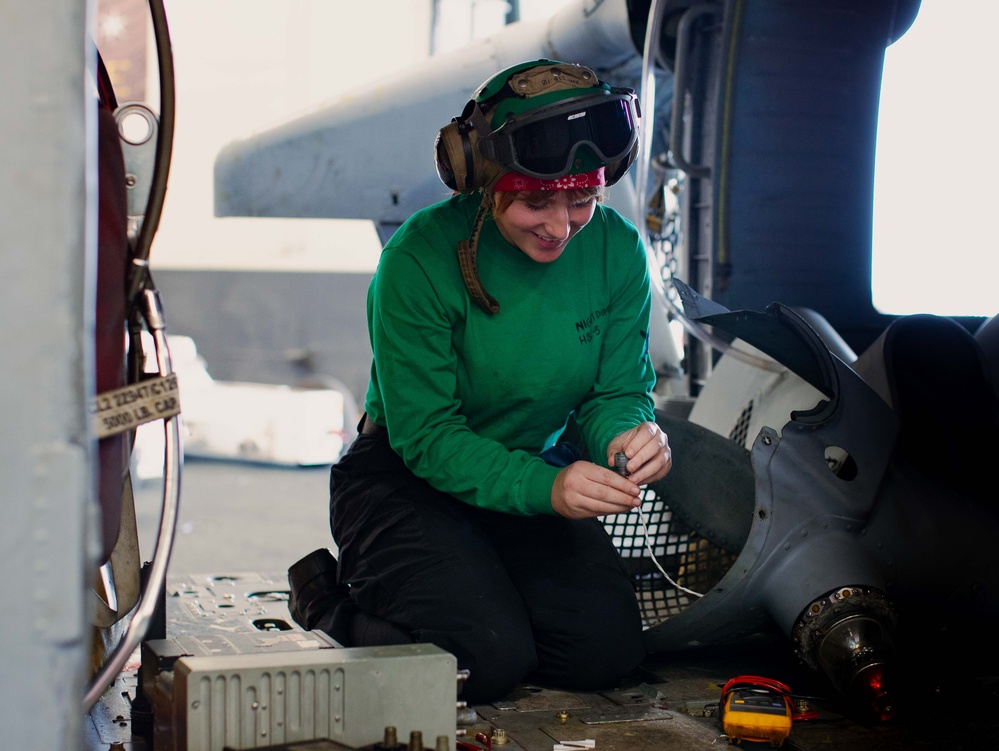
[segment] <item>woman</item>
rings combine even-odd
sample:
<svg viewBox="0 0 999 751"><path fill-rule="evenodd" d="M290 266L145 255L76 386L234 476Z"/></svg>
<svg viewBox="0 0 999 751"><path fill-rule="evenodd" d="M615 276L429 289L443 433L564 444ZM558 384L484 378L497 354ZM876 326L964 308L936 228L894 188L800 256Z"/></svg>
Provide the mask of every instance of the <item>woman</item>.
<svg viewBox="0 0 999 751"><path fill-rule="evenodd" d="M471 703L498 699L525 678L551 686L587 690L609 685L634 668L644 656L635 591L598 517L629 511L640 504L639 486L664 476L672 464L667 438L654 422L651 395L655 377L648 353L650 290L645 253L635 227L601 203L604 188L624 175L638 151L635 93L609 87L583 66L539 60L505 69L478 88L462 116L441 130L436 151L439 176L457 194L410 217L386 245L368 294L368 321L374 360L358 438L331 473L331 529L340 554L338 563L323 549L291 567L292 615L305 627L322 629L347 646L429 641L451 652L469 673L462 696ZM627 455L627 477L613 469L618 451Z"/></svg>

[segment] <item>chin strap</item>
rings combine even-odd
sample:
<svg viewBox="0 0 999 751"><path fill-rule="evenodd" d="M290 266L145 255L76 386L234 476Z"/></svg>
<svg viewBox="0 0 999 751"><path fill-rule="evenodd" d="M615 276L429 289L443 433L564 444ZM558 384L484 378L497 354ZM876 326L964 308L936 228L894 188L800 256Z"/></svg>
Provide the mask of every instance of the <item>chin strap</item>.
<svg viewBox="0 0 999 751"><path fill-rule="evenodd" d="M495 314L499 311L499 303L484 289L477 270L476 257L479 238L483 224L492 204L491 199L488 193L484 193L482 200L475 217L471 234L469 239L458 243L458 257L465 285L474 302L485 312L490 315Z"/></svg>

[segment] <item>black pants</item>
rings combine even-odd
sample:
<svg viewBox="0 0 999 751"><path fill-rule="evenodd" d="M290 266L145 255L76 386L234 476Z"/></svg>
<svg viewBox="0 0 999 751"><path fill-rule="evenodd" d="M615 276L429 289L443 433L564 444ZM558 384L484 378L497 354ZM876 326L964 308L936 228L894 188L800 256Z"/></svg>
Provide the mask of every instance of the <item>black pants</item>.
<svg viewBox="0 0 999 751"><path fill-rule="evenodd" d="M339 551L339 581L350 585L351 599L344 608L359 610L366 623L382 618L412 641L435 644L457 656L459 668L471 671L461 698L471 703L499 699L525 678L549 686L582 690L607 687L632 670L644 656L641 620L635 592L609 537L598 519L570 520L557 516L520 516L479 509L437 491L408 471L383 434L374 436L361 435L331 473L331 530ZM346 646L369 646L394 641L384 628L348 628L333 636L351 641Z"/></svg>

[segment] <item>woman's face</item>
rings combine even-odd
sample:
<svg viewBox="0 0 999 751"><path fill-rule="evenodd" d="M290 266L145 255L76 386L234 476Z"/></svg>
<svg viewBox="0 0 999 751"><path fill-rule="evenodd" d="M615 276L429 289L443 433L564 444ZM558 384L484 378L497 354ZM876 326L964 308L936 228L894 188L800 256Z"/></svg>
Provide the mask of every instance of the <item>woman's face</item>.
<svg viewBox="0 0 999 751"><path fill-rule="evenodd" d="M537 193L518 196L504 211L495 216L495 222L502 236L536 262L549 263L559 258L571 238L591 220L597 200L595 196L580 198L576 196L570 199L571 192L563 190L544 191L540 201L536 200Z"/></svg>

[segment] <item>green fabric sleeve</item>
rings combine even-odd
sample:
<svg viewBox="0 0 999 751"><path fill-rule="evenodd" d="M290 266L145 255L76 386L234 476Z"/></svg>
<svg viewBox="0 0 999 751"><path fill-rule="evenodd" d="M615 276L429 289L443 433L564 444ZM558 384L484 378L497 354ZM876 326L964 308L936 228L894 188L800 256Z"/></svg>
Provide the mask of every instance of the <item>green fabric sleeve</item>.
<svg viewBox="0 0 999 751"><path fill-rule="evenodd" d="M612 280L614 305L605 321L606 329L598 373L591 390L576 412L581 434L592 461L606 467L608 445L613 438L640 423L655 420L651 395L655 382L655 374L649 351L649 330L651 306L651 292L647 257L637 232L627 233L612 225L607 230L606 243L630 243L626 253L614 254L621 259L608 268L608 275ZM624 222L618 215L611 215L610 222Z"/></svg>

